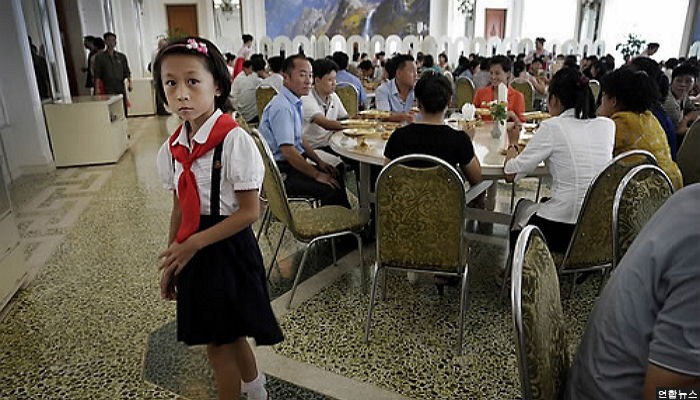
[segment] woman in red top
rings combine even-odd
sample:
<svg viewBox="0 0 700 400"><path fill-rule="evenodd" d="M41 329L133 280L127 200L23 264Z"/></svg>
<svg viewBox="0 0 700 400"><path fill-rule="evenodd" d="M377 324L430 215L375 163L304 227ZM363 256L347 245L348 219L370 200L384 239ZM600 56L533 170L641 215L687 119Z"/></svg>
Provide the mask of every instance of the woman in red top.
<svg viewBox="0 0 700 400"><path fill-rule="evenodd" d="M476 93L473 99L473 104L477 107L488 107L487 104L497 98L498 85L501 83L508 85L509 78L512 67L512 62L507 56L497 55L491 59L489 68L490 76L490 85L480 89ZM517 117L521 122L525 121L524 115L525 108L524 97L521 93L507 85L507 93L509 119L514 119ZM490 120L491 116L483 116L483 120Z"/></svg>

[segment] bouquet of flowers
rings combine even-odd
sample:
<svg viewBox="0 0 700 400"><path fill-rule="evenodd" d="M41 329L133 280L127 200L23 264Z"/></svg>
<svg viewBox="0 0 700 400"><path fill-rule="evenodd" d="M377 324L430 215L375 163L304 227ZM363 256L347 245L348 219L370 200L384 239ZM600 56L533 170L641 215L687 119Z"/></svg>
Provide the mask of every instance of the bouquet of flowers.
<svg viewBox="0 0 700 400"><path fill-rule="evenodd" d="M487 104L490 111L490 114L494 121L505 121L507 118L507 102L500 102L495 100L488 103Z"/></svg>

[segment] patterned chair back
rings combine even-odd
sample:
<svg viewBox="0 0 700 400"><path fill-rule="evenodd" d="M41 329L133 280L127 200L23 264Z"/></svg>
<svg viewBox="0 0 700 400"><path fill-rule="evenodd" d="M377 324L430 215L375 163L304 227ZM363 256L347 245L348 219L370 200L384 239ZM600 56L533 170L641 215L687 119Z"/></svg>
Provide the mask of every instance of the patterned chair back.
<svg viewBox="0 0 700 400"><path fill-rule="evenodd" d="M251 130L251 129L244 117L239 113L235 111L234 118L238 125L250 134Z"/></svg>
<svg viewBox="0 0 700 400"><path fill-rule="evenodd" d="M673 186L669 178L662 169L654 165L641 165L632 169L625 175L617 189L614 197L612 234L613 242L613 268L617 265L641 230L654 214L673 193Z"/></svg>
<svg viewBox="0 0 700 400"><path fill-rule="evenodd" d="M268 202L268 206L273 215L287 227L292 233L296 233L295 226L288 200L282 176L274 159L273 155L266 142L257 129L252 129L251 134L260 153L265 167L265 173L263 183L263 187L265 191L265 196Z"/></svg>
<svg viewBox="0 0 700 400"><path fill-rule="evenodd" d="M677 153L677 163L681 171L683 177L683 181L685 186L695 183L700 182L700 121L696 121L691 126L686 133L683 141Z"/></svg>
<svg viewBox="0 0 700 400"><path fill-rule="evenodd" d="M597 266L610 266L612 262L612 210L615 191L625 175L633 168L639 165L646 164L656 165L656 160L651 153L641 150L634 150L617 155L593 180L587 191L566 253L561 257L554 257L561 259L560 270L589 268Z"/></svg>
<svg viewBox="0 0 700 400"><path fill-rule="evenodd" d="M589 80L589 87L593 95L593 98L595 102L597 102L600 92L600 85L599 81L595 80Z"/></svg>
<svg viewBox="0 0 700 400"><path fill-rule="evenodd" d="M471 103L473 99L476 90L474 84L472 80L466 77L458 77L456 80L456 106L459 110L466 103Z"/></svg>
<svg viewBox="0 0 700 400"><path fill-rule="evenodd" d="M260 85L256 90L256 105L258 117L259 121L262 121L262 116L265 106L271 101L273 97L277 95L277 91L274 87L267 85Z"/></svg>
<svg viewBox="0 0 700 400"><path fill-rule="evenodd" d="M520 234L516 243L512 271L511 302L519 373L523 400L548 400L561 398L570 364L570 360L562 307L560 297L559 281L556 268L542 234L536 226L529 225Z"/></svg>
<svg viewBox="0 0 700 400"><path fill-rule="evenodd" d="M453 84L454 84L454 77L453 75L450 71L446 70L443 73L444 76Z"/></svg>
<svg viewBox="0 0 700 400"><path fill-rule="evenodd" d="M359 94L356 88L352 84L346 83L342 83L337 86L335 91L342 103L347 112L350 117L358 115L359 110Z"/></svg>
<svg viewBox="0 0 700 400"><path fill-rule="evenodd" d="M377 259L378 264L398 268L413 268L431 271L460 272L466 262L463 238L466 214L465 189L465 181L456 169L442 160L432 156L415 154L396 158L381 171L376 183L377 209L376 235Z"/></svg>
<svg viewBox="0 0 700 400"><path fill-rule="evenodd" d="M523 94L524 98L525 106L525 111L528 112L533 111L534 107L534 88L531 82L524 79L519 78L514 80L511 84L512 88Z"/></svg>

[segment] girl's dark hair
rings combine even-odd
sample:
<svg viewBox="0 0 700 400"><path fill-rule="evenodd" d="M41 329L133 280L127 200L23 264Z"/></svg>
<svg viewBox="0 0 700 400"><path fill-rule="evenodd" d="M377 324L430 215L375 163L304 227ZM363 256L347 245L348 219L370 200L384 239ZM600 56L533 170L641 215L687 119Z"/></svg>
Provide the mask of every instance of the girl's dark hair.
<svg viewBox="0 0 700 400"><path fill-rule="evenodd" d="M454 71L453 75L456 77L458 76L465 71L470 68L470 63L469 59L463 56L459 56L458 61L458 65Z"/></svg>
<svg viewBox="0 0 700 400"><path fill-rule="evenodd" d="M520 60L519 61L515 61L513 65L513 76L517 78L520 74L521 73L525 70L526 66L524 62L525 61Z"/></svg>
<svg viewBox="0 0 700 400"><path fill-rule="evenodd" d="M415 85L414 92L419 105L428 113L437 113L445 110L452 96L452 86L449 80L441 74L431 71L426 71L421 77Z"/></svg>
<svg viewBox="0 0 700 400"><path fill-rule="evenodd" d="M371 70L373 67L372 62L369 60L362 60L358 65L358 69L363 70Z"/></svg>
<svg viewBox="0 0 700 400"><path fill-rule="evenodd" d="M98 50L102 50L106 47L105 43L103 39L99 37L95 37L94 41L93 42L94 47Z"/></svg>
<svg viewBox="0 0 700 400"><path fill-rule="evenodd" d="M656 81L659 91L659 96L658 101L663 102L667 97L670 85L668 78L657 62L650 58L646 57L637 57L633 59L630 67L635 70L646 72L649 77Z"/></svg>
<svg viewBox="0 0 700 400"><path fill-rule="evenodd" d="M430 68L434 66L435 64L433 56L429 54L423 56L423 67L426 68Z"/></svg>
<svg viewBox="0 0 700 400"><path fill-rule="evenodd" d="M231 77L224 57L215 45L209 41L205 39L197 37L187 37L171 43L160 50L154 62L153 69L153 78L155 83L158 96L162 99L163 103L167 105L167 98L165 94L161 74L161 66L163 59L169 55L188 55L197 57L205 61L208 71L212 74L214 81L221 94L215 97L215 106L224 111L230 109L230 104L228 104L228 97L231 86ZM207 50L206 55L197 49L188 48L188 40L193 40L198 43L206 45Z"/></svg>
<svg viewBox="0 0 700 400"><path fill-rule="evenodd" d="M658 85L646 72L640 71L635 71L628 66L624 66L607 74L603 79L601 83L601 92L609 97L615 98L620 111L629 111L637 113L642 113L650 109L659 97Z"/></svg>
<svg viewBox="0 0 700 400"><path fill-rule="evenodd" d="M245 43L253 40L254 39L252 35L248 34L243 34L242 37L242 41Z"/></svg>
<svg viewBox="0 0 700 400"><path fill-rule="evenodd" d="M577 69L571 68L562 68L555 74L550 83L548 91L550 96L556 96L562 104L564 109L574 108L576 118L581 119L586 119L595 118L596 114L595 102L587 79Z"/></svg>

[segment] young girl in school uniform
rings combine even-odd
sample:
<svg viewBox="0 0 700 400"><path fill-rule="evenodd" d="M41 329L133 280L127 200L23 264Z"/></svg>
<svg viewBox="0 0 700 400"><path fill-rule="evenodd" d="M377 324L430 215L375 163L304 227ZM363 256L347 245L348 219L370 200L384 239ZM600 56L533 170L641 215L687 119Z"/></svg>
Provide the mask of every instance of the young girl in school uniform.
<svg viewBox="0 0 700 400"><path fill-rule="evenodd" d="M235 399L243 392L251 399L266 399L265 376L258 373L255 358L245 337L253 337L258 345L273 345L284 340L270 305L261 254L250 227L259 214L258 191L265 173L262 160L251 138L229 115L222 112L231 84L225 60L217 48L206 39L188 38L171 44L161 50L154 63L154 78L159 96L184 122L162 145L157 158L158 171L165 187L174 192L168 247L160 256L162 261L161 294L165 299L177 301L177 337L188 345L206 345L209 361L214 371L220 399Z"/></svg>

